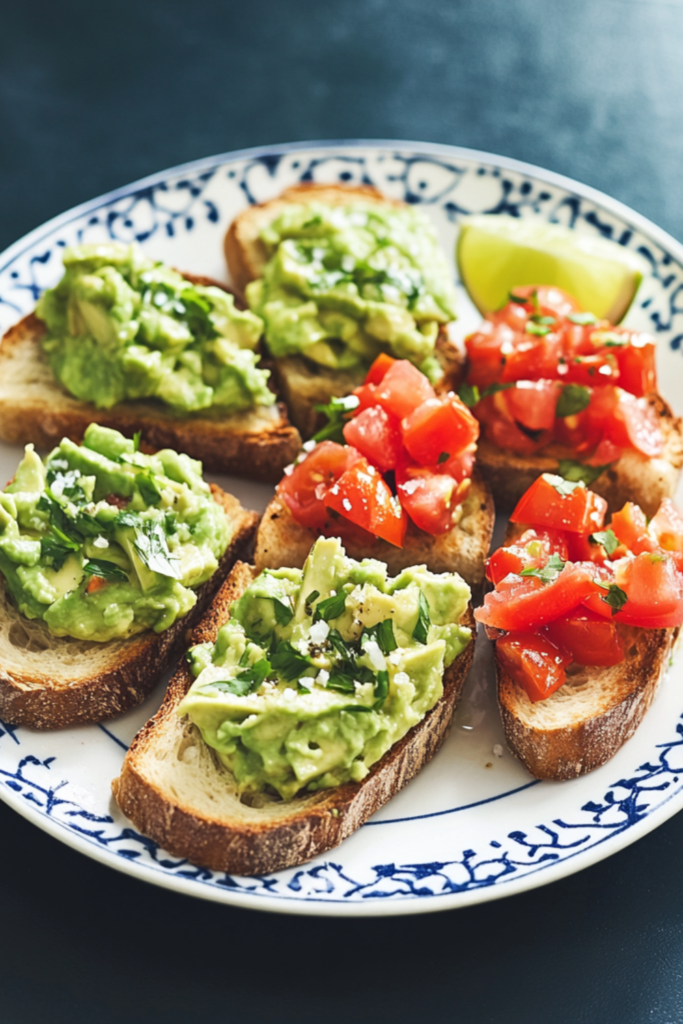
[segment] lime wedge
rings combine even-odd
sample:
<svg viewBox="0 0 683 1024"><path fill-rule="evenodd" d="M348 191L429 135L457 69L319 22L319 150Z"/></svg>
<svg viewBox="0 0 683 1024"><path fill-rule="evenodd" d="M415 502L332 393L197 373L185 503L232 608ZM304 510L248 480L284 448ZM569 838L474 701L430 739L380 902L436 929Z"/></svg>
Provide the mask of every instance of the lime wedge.
<svg viewBox="0 0 683 1024"><path fill-rule="evenodd" d="M456 250L456 258L461 278L470 297L482 314L499 309L507 302L510 290L519 285L542 284L560 287L574 297L582 309L616 324L624 317L634 298L642 279L649 271L649 265L643 257L614 242L581 234L566 227L507 216L486 214L466 218L461 227Z"/></svg>

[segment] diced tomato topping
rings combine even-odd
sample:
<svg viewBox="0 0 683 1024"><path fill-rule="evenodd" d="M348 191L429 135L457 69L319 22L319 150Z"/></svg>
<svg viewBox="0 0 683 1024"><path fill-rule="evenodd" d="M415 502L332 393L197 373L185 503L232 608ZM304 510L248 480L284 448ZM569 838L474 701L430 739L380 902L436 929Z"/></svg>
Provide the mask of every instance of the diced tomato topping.
<svg viewBox="0 0 683 1024"><path fill-rule="evenodd" d="M570 294L555 286L539 285L516 286L512 292L515 296L527 298L527 308L533 313L539 311L543 314L555 315L562 317L579 311L579 307L575 299Z"/></svg>
<svg viewBox="0 0 683 1024"><path fill-rule="evenodd" d="M621 382L619 367L615 356L610 353L599 353L588 355L579 355L571 357L558 367L558 373L561 380L566 383L574 383L595 388L603 384Z"/></svg>
<svg viewBox="0 0 683 1024"><path fill-rule="evenodd" d="M683 623L683 577L676 569L674 561L664 553L641 553L634 558L624 559L615 567L615 584L627 594L627 601L614 617L618 621L647 628L663 628L677 626Z"/></svg>
<svg viewBox="0 0 683 1024"><path fill-rule="evenodd" d="M501 393L511 417L524 427L533 431L544 430L552 430L555 420L555 412L560 390L556 381L548 380L523 380L518 382L517 386Z"/></svg>
<svg viewBox="0 0 683 1024"><path fill-rule="evenodd" d="M654 411L645 398L637 398L619 388L618 403L612 418L606 426L606 434L615 444L625 448L631 447L649 457L658 457L663 451L663 437Z"/></svg>
<svg viewBox="0 0 683 1024"><path fill-rule="evenodd" d="M655 348L654 342L649 336L633 332L629 332L628 344L613 349L619 368L619 385L626 391L638 397L644 396L656 389Z"/></svg>
<svg viewBox="0 0 683 1024"><path fill-rule="evenodd" d="M394 358L385 353L381 353L373 362L366 376L364 383L376 385L382 382L387 372L396 361Z"/></svg>
<svg viewBox="0 0 683 1024"><path fill-rule="evenodd" d="M607 438L603 437L590 457L584 460L586 465L594 467L605 466L618 460L623 455L623 449Z"/></svg>
<svg viewBox="0 0 683 1024"><path fill-rule="evenodd" d="M486 576L495 586L510 574L518 574L526 565L525 555L526 553L520 545L511 545L497 549L488 559L486 565Z"/></svg>
<svg viewBox="0 0 683 1024"><path fill-rule="evenodd" d="M544 568L552 554L556 555L564 562L568 557L567 542L571 535L567 535L559 530L527 530L515 543L497 549L487 561L486 574L488 579L496 585L510 573L517 573L526 568Z"/></svg>
<svg viewBox="0 0 683 1024"><path fill-rule="evenodd" d="M427 399L402 421L403 441L410 455L415 461L424 466L436 464L476 442L479 435L479 425L475 417L459 398L451 394Z"/></svg>
<svg viewBox="0 0 683 1024"><path fill-rule="evenodd" d="M607 503L602 497L589 490L582 484L572 485L558 477L548 474L543 474L531 486L520 500L510 518L511 522L522 523L587 534L602 529Z"/></svg>
<svg viewBox="0 0 683 1024"><path fill-rule="evenodd" d="M650 535L648 530L647 519L639 506L631 502L627 502L621 510L613 514L610 526L617 538L628 550L637 555L643 552L653 552L657 545Z"/></svg>
<svg viewBox="0 0 683 1024"><path fill-rule="evenodd" d="M370 384L364 384L354 390L353 393L359 400L359 404L355 412L356 416L365 409L378 405L376 395L377 389L376 385Z"/></svg>
<svg viewBox="0 0 683 1024"><path fill-rule="evenodd" d="M665 550L674 553L683 553L683 517L670 498L665 498L662 502L658 511L650 523L650 532L656 540L658 545Z"/></svg>
<svg viewBox="0 0 683 1024"><path fill-rule="evenodd" d="M533 632L515 632L496 640L496 654L503 667L525 691L533 703L547 698L564 684L566 667L572 657L558 648L548 637Z"/></svg>
<svg viewBox="0 0 683 1024"><path fill-rule="evenodd" d="M545 627L545 632L556 646L567 652L575 662L582 665L611 666L620 663L624 657L623 647L615 623L585 607L580 607L554 620Z"/></svg>
<svg viewBox="0 0 683 1024"><path fill-rule="evenodd" d="M429 468L404 463L396 468L396 480L398 497L402 506L417 527L434 535L440 535L449 531L453 524L453 518L455 511L466 495L470 482L466 480L459 484L448 474L434 474Z"/></svg>
<svg viewBox="0 0 683 1024"><path fill-rule="evenodd" d="M323 498L324 505L358 526L398 547L402 547L407 525L407 520L398 501L393 497L388 486L378 471L363 458L353 464L327 491Z"/></svg>
<svg viewBox="0 0 683 1024"><path fill-rule="evenodd" d="M467 479L471 479L475 461L475 455L476 449L475 445L471 445L469 449L454 455L432 467L433 472L450 475L458 484Z"/></svg>
<svg viewBox="0 0 683 1024"><path fill-rule="evenodd" d="M92 575L85 589L86 594L93 594L107 586L107 581L101 577Z"/></svg>
<svg viewBox="0 0 683 1024"><path fill-rule="evenodd" d="M551 439L552 435L547 433L531 436L515 423L507 411L504 391L481 401L476 407L477 416L485 426L486 436L499 447L513 451L521 455L531 455ZM503 414L499 410L500 404L505 408Z"/></svg>
<svg viewBox="0 0 683 1024"><path fill-rule="evenodd" d="M594 581L595 573L593 566L579 563L566 565L554 581L546 584L540 578L533 576L504 579L495 591L488 593L485 597L483 607L475 611L475 617L483 624L507 631L532 630L544 625L574 608L598 589Z"/></svg>
<svg viewBox="0 0 683 1024"><path fill-rule="evenodd" d="M303 459L293 467L291 473L285 473L277 488L277 493L287 506L298 523L312 530L325 530L330 518L322 500L326 490L356 462L363 458L356 449L330 441L324 441L318 445Z"/></svg>
<svg viewBox="0 0 683 1024"><path fill-rule="evenodd" d="M382 472L387 472L395 467L403 451L403 445L399 421L380 406L376 405L362 410L344 425L343 432L345 442L354 447Z"/></svg>
<svg viewBox="0 0 683 1024"><path fill-rule="evenodd" d="M386 372L376 391L376 401L384 407L386 411L401 419L409 416L411 412L428 399L436 397L433 388L426 376L407 360L396 360Z"/></svg>

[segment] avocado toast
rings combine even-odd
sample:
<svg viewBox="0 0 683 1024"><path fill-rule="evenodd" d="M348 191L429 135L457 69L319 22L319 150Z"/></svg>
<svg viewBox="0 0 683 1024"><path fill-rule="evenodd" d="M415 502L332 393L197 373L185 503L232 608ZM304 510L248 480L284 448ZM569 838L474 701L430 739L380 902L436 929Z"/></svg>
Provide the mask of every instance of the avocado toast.
<svg viewBox="0 0 683 1024"><path fill-rule="evenodd" d="M113 787L118 804L134 825L171 852L210 868L240 874L263 874L303 862L337 845L404 786L436 752L446 733L473 656L468 586L454 574L437 576L418 566L391 580L382 562L347 559L337 539L318 539L303 571L282 569L258 574L253 567L239 562L191 639L190 666L182 664L171 683L161 708L134 739Z"/></svg>
<svg viewBox="0 0 683 1024"><path fill-rule="evenodd" d="M92 421L119 430L130 437L140 429L147 447L170 447L200 459L212 471L244 474L256 479L275 479L299 447L300 438L268 386L269 373L257 361L262 322L248 311L239 309L226 288L209 279L180 273L146 258L137 247L113 243L105 245L84 245L64 250L65 275L57 286L42 294L36 311L9 330L0 343L0 436L4 441L50 447L65 435L78 442Z"/></svg>
<svg viewBox="0 0 683 1024"><path fill-rule="evenodd" d="M46 729L110 718L142 701L175 657L188 629L197 621L230 570L235 558L248 552L259 517L244 510L235 498L201 479L201 465L168 449L149 457L136 450L135 442L112 430L92 424L81 447L66 439L42 462L30 444L12 482L0 496L0 717L9 722Z"/></svg>

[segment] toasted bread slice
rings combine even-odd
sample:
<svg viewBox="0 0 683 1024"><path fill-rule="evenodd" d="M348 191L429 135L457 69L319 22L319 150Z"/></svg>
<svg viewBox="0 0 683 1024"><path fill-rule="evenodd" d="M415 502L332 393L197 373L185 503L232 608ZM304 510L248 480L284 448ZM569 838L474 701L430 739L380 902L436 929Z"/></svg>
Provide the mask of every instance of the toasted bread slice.
<svg viewBox="0 0 683 1024"><path fill-rule="evenodd" d="M508 747L533 776L542 779L566 780L582 775L607 762L634 733L651 704L666 669L679 632L678 628L651 630L627 627L621 635L627 657L619 665L607 667L570 665L566 683L545 700L532 703L524 689L509 675L495 651L499 709ZM504 543L510 544L527 529L526 525L509 523Z"/></svg>
<svg viewBox="0 0 683 1024"><path fill-rule="evenodd" d="M444 674L444 693L433 709L377 762L366 779L284 801L261 793L248 801L239 798L232 773L222 765L193 724L177 715L177 707L192 683L192 676L184 662L174 675L160 710L138 733L124 759L120 776L111 785L121 810L143 834L148 835L169 852L216 871L242 875L262 875L302 863L337 846L413 778L434 755L444 739L474 655L474 630L472 641ZM211 642L227 619L229 606L257 575L254 567L238 562L193 636L192 643ZM470 610L466 625L474 625Z"/></svg>
<svg viewBox="0 0 683 1024"><path fill-rule="evenodd" d="M633 450L624 451L621 458L590 484L590 488L605 497L612 512L620 510L626 501L632 501L640 505L649 518L655 514L663 498L674 495L683 462L683 430L680 417L675 417L667 403L658 395L652 394L647 398L657 416L664 438L664 451L658 458L649 458ZM573 457L570 451L554 446L535 456L522 456L499 448L481 437L477 451L477 464L492 490L496 506L499 510L511 510L537 477L544 473L558 473L558 459Z"/></svg>
<svg viewBox="0 0 683 1024"><path fill-rule="evenodd" d="M54 637L42 620L31 620L22 615L12 603L6 588L0 584L0 719L41 729L60 728L76 724L101 721L124 712L145 699L185 644L189 632L199 619L224 581L236 559L250 553L259 516L254 512L246 511L234 497L211 484L214 499L223 507L232 525L232 539L214 575L198 589L196 606L161 634L147 631L125 640L117 640L104 643Z"/></svg>
<svg viewBox="0 0 683 1024"><path fill-rule="evenodd" d="M666 671L679 628L650 630L632 628L626 636L626 659L613 667L575 666L564 685L545 700L532 703L523 688L513 680L496 657L500 714L508 747L532 775L540 779L567 780L589 772L608 761L635 732L652 702Z"/></svg>
<svg viewBox="0 0 683 1024"><path fill-rule="evenodd" d="M314 201L330 205L343 205L357 200L382 206L403 207L403 202L387 198L371 186L326 185L310 183L290 187L275 199L249 207L236 217L226 235L224 245L226 259L233 284L239 295L243 295L247 283L262 276L268 254L260 238L261 230L279 215L287 205ZM285 402L292 420L305 439L309 437L321 426L321 420L314 407L318 404L327 404L333 396L344 396L364 382L365 370L333 370L314 363L302 356L290 356L272 361L278 391ZM436 354L445 375L436 390L445 391L456 388L463 374L465 361L464 348L452 339L447 328L442 328L437 339Z"/></svg>
<svg viewBox="0 0 683 1024"><path fill-rule="evenodd" d="M127 401L104 411L69 394L56 379L43 353L40 342L45 332L43 323L31 313L10 329L0 341L0 439L10 443L35 443L37 447L50 448L65 436L79 444L88 425L93 422L118 430L130 438L139 429L145 445L154 450L169 447L201 460L205 470L246 476L252 479L276 481L300 448L300 434L289 421L283 405L275 403L270 407L258 407L248 412L226 416L218 410L206 410L183 417L177 416L161 403L153 400ZM224 287L211 279L185 274L186 278L194 283Z"/></svg>
<svg viewBox="0 0 683 1024"><path fill-rule="evenodd" d="M433 572L458 572L475 591L483 584L486 557L488 553L495 519L495 510L489 489L475 471L471 489L463 505L462 515L458 524L446 534L435 537L410 525L403 548L398 548L380 539L364 547L344 541L348 554L355 559L375 558L387 563L392 575L411 565L424 564ZM255 563L258 569L288 566L302 567L316 536L314 532L296 522L285 503L276 495L269 504L264 514L257 534L255 554Z"/></svg>

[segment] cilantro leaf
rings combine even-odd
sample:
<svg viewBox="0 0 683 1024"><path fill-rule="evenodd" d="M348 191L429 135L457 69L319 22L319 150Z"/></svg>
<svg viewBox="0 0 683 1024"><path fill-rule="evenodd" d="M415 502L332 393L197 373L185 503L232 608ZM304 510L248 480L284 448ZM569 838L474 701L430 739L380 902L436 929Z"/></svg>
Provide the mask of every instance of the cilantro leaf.
<svg viewBox="0 0 683 1024"><path fill-rule="evenodd" d="M45 558L50 560L53 568L57 571L61 568L69 555L80 550L80 544L76 541L71 539L61 530L57 527L52 525L49 533L41 538L41 557Z"/></svg>
<svg viewBox="0 0 683 1024"><path fill-rule="evenodd" d="M450 452L441 452L436 463L440 465L447 461L450 457Z"/></svg>
<svg viewBox="0 0 683 1024"><path fill-rule="evenodd" d="M602 600L612 608L612 616L621 610L626 603L628 599L626 592L616 584L610 584L596 579L595 582L603 589L608 592L602 596Z"/></svg>
<svg viewBox="0 0 683 1024"><path fill-rule="evenodd" d="M385 656L397 649L398 646L394 635L393 622L391 619L386 619L372 627L366 627L363 631L364 635L375 639L382 652Z"/></svg>
<svg viewBox="0 0 683 1024"><path fill-rule="evenodd" d="M147 506L154 506L158 504L161 499L161 494L156 485L154 475L150 469L145 472L141 472L136 475L136 481L141 497Z"/></svg>
<svg viewBox="0 0 683 1024"><path fill-rule="evenodd" d="M211 681L210 686L220 691L229 693L236 696L245 696L251 691L251 681L237 677L231 680L227 680Z"/></svg>
<svg viewBox="0 0 683 1024"><path fill-rule="evenodd" d="M106 580L128 582L128 575L118 565L108 560L94 558L86 562L83 568L86 576L89 577L96 576Z"/></svg>
<svg viewBox="0 0 683 1024"><path fill-rule="evenodd" d="M411 637L424 645L428 642L428 632L431 622L429 607L428 603L422 591L420 591L418 609L418 618Z"/></svg>
<svg viewBox="0 0 683 1024"><path fill-rule="evenodd" d="M139 430L134 433L133 439L134 449L133 447L134 452L139 451L141 439L141 431Z"/></svg>
<svg viewBox="0 0 683 1024"><path fill-rule="evenodd" d="M550 333L550 327L534 322L531 320L526 323L525 332L534 336L542 337Z"/></svg>
<svg viewBox="0 0 683 1024"><path fill-rule="evenodd" d="M346 595L344 591L340 592L319 602L316 606L313 621L315 622L322 619L326 622L343 614L345 606Z"/></svg>
<svg viewBox="0 0 683 1024"><path fill-rule="evenodd" d="M329 422L315 434L312 439L317 442L328 439L344 444L343 427L348 415L356 409L360 403L358 396L354 395L349 395L341 398L333 396L328 405L315 405L315 410L325 415Z"/></svg>
<svg viewBox="0 0 683 1024"><path fill-rule="evenodd" d="M160 523L154 520L149 519L142 521L142 526L136 528L134 546L136 552L148 569L163 576L176 579L180 579L179 572L178 559L170 553L164 531ZM117 519L121 519L120 515Z"/></svg>
<svg viewBox="0 0 683 1024"><path fill-rule="evenodd" d="M589 388L581 385L573 384L567 384L564 387L557 403L555 414L557 418L562 418L579 413L588 407L590 400L591 393Z"/></svg>
<svg viewBox="0 0 683 1024"><path fill-rule="evenodd" d="M619 545L619 541L611 528L606 530L594 533L589 536L589 543L602 545L608 557L612 555Z"/></svg>
<svg viewBox="0 0 683 1024"><path fill-rule="evenodd" d="M541 569L532 567L529 567L520 571L519 575L523 577L532 577L539 578L545 585L555 581L564 568L565 564L555 552L549 558L545 566Z"/></svg>
<svg viewBox="0 0 683 1024"><path fill-rule="evenodd" d="M338 669L334 669L330 674L327 684L327 688L343 693L353 693L355 689L354 680L353 676Z"/></svg>
<svg viewBox="0 0 683 1024"><path fill-rule="evenodd" d="M248 682L250 685L250 692L256 691L272 671L271 662L266 658L262 658L252 665L245 668L237 674L236 679L242 682Z"/></svg>
<svg viewBox="0 0 683 1024"><path fill-rule="evenodd" d="M313 605L320 595L318 590L313 590L308 596L305 601L305 611L308 616L312 614Z"/></svg>
<svg viewBox="0 0 683 1024"><path fill-rule="evenodd" d="M508 297L511 302L521 305L526 305L529 299L521 296L516 295L512 292L510 292Z"/></svg>
<svg viewBox="0 0 683 1024"><path fill-rule="evenodd" d="M383 705L388 695L388 690L389 676L387 671L381 671L377 673L374 691L375 701L370 705L351 705L344 708L344 711L355 713L368 713L372 711L379 710Z"/></svg>
<svg viewBox="0 0 683 1024"><path fill-rule="evenodd" d="M481 396L479 388L475 385L465 382L460 385L458 391L458 395L460 399L467 407L472 408L480 401Z"/></svg>
<svg viewBox="0 0 683 1024"><path fill-rule="evenodd" d="M578 487L584 486L583 485L582 481L574 481L566 479L563 479L557 482L553 481L552 486L561 497L567 497Z"/></svg>
<svg viewBox="0 0 683 1024"><path fill-rule="evenodd" d="M596 316L590 312L579 312L575 313L571 313L567 315L567 319L571 322L578 325L588 325L597 322Z"/></svg>
<svg viewBox="0 0 683 1024"><path fill-rule="evenodd" d="M568 481L583 482L588 486L598 478L612 464L607 464L600 466L589 466L577 461L566 459L559 460L558 473Z"/></svg>
<svg viewBox="0 0 683 1024"><path fill-rule="evenodd" d="M273 601L274 611L276 622L280 625L287 625L293 617L293 611L290 605L284 601L274 596Z"/></svg>
<svg viewBox="0 0 683 1024"><path fill-rule="evenodd" d="M284 640L279 642L271 656L271 662L272 670L285 680L290 681L302 675L311 668L310 662L297 651L289 641Z"/></svg>

